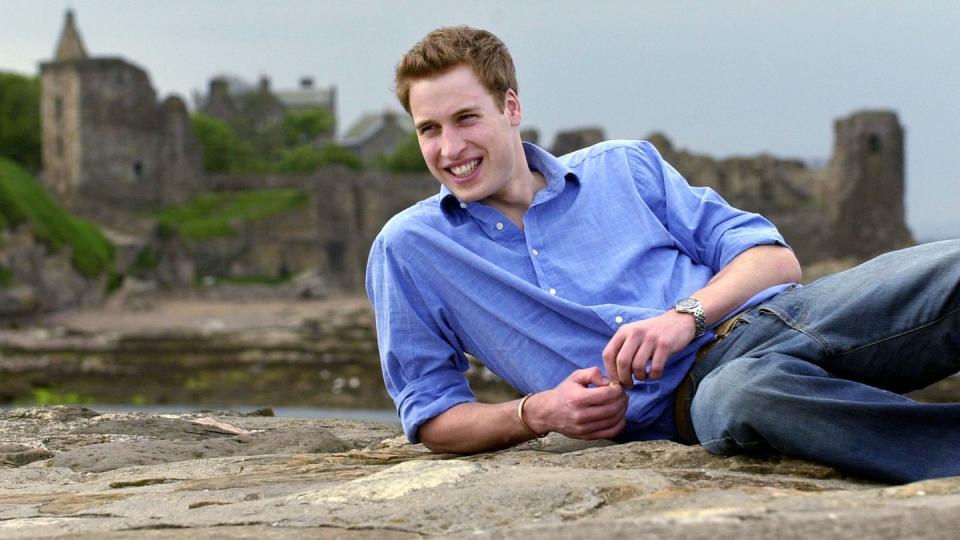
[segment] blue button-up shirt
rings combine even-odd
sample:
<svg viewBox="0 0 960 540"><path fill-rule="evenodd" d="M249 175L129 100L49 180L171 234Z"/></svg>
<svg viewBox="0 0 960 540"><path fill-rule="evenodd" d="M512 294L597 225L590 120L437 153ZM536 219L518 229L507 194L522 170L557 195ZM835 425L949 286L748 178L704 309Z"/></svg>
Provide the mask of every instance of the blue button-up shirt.
<svg viewBox="0 0 960 540"><path fill-rule="evenodd" d="M470 353L523 394L552 389L576 369L603 365L601 352L620 324L660 315L704 285L739 253L758 244L786 244L774 226L760 215L734 209L710 188L691 187L648 142L610 141L558 158L531 144L523 145L529 166L543 175L548 185L538 192L525 215L522 230L498 210L479 202L461 203L447 188L393 217L375 239L368 262L366 287L376 313L377 332L385 386L395 402L408 440L416 443L418 426L459 403L476 401L464 374L469 366L465 353ZM711 331L669 359L661 380L641 382L628 391L627 425L623 439L671 438L676 434L669 399L691 365L696 349L714 336ZM785 288L779 285L755 295L743 308L761 302Z"/></svg>

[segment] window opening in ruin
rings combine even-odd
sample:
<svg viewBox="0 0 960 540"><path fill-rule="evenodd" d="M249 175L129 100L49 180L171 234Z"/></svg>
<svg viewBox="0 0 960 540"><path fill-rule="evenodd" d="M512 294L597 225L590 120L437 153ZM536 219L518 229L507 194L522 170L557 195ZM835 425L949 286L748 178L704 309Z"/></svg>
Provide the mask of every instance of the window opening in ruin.
<svg viewBox="0 0 960 540"><path fill-rule="evenodd" d="M133 165L133 170L136 180L141 180L143 171L143 165L142 161L136 161Z"/></svg>
<svg viewBox="0 0 960 540"><path fill-rule="evenodd" d="M344 270L344 262L345 246L343 241L333 240L335 241L328 241L325 246L330 270L334 273L341 274Z"/></svg>
<svg viewBox="0 0 960 540"><path fill-rule="evenodd" d="M60 96L56 96L54 101L55 109L55 118L58 122L62 120L63 112L63 101Z"/></svg>
<svg viewBox="0 0 960 540"><path fill-rule="evenodd" d="M64 142L62 137L58 136L56 140L56 148L57 156L59 157L63 157L64 153Z"/></svg>
<svg viewBox="0 0 960 540"><path fill-rule="evenodd" d="M879 135L874 134L870 134L868 138L867 144L868 152L872 154L880 153L881 149L881 144Z"/></svg>

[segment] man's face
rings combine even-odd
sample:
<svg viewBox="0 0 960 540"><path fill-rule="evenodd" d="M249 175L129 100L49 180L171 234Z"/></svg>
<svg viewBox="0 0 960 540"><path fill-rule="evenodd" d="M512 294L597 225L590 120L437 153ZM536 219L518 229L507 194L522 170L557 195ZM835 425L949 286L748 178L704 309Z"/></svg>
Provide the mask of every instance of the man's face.
<svg viewBox="0 0 960 540"><path fill-rule="evenodd" d="M461 201L479 201L490 198L496 199L523 170L522 148L517 142L521 114L518 97L512 89L506 93L503 111L469 66L459 66L440 74L414 81L410 90L410 108L422 153L431 173Z"/></svg>

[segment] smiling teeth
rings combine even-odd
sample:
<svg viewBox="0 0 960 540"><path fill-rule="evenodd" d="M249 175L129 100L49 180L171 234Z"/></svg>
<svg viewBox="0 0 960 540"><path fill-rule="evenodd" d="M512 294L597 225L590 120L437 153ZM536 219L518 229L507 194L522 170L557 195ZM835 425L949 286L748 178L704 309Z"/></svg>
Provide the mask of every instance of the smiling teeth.
<svg viewBox="0 0 960 540"><path fill-rule="evenodd" d="M451 167L450 169L453 174L459 177L463 177L468 175L474 171L477 166L481 161L478 159L463 165L455 167Z"/></svg>

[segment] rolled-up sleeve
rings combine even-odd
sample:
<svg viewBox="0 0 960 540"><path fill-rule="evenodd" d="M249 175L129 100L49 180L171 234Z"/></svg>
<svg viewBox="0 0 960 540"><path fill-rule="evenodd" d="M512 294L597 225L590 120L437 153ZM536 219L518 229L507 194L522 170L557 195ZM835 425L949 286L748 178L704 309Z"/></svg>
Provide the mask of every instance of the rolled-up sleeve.
<svg viewBox="0 0 960 540"><path fill-rule="evenodd" d="M417 431L423 423L460 403L476 401L468 384L464 373L469 366L463 351L454 345L456 339L451 329L444 325L441 306L430 306L421 294L411 268L397 257L397 251L382 234L374 242L368 261L366 279L367 292L375 310L378 342L382 371L386 388L396 405L406 437L413 443L419 442Z"/></svg>
<svg viewBox="0 0 960 540"><path fill-rule="evenodd" d="M692 187L675 168L665 161L650 143L640 142L630 154L630 167L638 190L670 233L693 260L712 268L714 272L718 272L740 253L754 246L775 244L789 247L773 223L759 214L743 211L731 206L710 187Z"/></svg>

